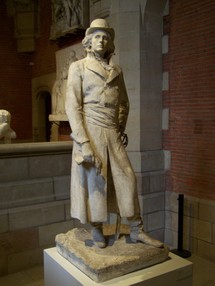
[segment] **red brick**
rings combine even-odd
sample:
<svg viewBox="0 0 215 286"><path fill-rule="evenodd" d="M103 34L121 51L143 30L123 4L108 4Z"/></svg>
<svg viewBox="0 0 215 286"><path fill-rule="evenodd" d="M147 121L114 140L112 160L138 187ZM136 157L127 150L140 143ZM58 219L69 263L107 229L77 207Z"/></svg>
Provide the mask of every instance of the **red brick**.
<svg viewBox="0 0 215 286"><path fill-rule="evenodd" d="M215 185L215 129L214 125L215 121L215 20L215 3L213 0L199 1L197 0L183 1L170 0L170 14L165 21L165 31L168 31L169 39L169 53L163 57L163 70L169 72L169 91L163 92L163 106L170 109L170 126L169 130L163 132L163 148L171 151L172 156L171 169L167 175L167 191L179 192L202 198L215 200L215 195L214 191Z"/></svg>

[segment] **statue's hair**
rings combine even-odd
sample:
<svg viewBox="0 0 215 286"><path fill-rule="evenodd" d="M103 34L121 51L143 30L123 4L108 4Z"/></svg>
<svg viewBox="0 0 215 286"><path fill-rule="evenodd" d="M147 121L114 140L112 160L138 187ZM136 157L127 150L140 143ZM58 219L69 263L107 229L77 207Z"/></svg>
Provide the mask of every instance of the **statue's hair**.
<svg viewBox="0 0 215 286"><path fill-rule="evenodd" d="M92 38L93 34L93 33L86 36L85 37L82 41L83 46L86 52L89 53L91 52L92 42ZM115 48L113 41L109 33L107 31L108 39L108 44L107 51L105 55L105 58L109 58L114 52Z"/></svg>

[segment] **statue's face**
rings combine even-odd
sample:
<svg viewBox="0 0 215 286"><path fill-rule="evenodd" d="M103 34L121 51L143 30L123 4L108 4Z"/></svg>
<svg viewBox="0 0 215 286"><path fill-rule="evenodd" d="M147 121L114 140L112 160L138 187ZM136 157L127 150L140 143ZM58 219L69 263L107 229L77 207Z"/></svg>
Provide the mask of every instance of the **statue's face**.
<svg viewBox="0 0 215 286"><path fill-rule="evenodd" d="M100 30L93 32L91 47L92 51L99 55L99 56L103 57L106 52L107 52L108 46L108 38L109 40L108 34L104 31Z"/></svg>

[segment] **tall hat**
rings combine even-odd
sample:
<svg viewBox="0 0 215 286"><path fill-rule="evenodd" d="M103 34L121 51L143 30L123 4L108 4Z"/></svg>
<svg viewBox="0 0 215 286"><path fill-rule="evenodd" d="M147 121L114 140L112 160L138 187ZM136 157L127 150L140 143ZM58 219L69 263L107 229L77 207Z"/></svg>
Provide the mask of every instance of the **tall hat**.
<svg viewBox="0 0 215 286"><path fill-rule="evenodd" d="M101 18L100 18L93 20L91 23L89 28L87 29L85 34L86 36L91 34L97 30L103 30L109 33L113 42L115 34L115 33L113 29L111 28L110 27L106 20Z"/></svg>

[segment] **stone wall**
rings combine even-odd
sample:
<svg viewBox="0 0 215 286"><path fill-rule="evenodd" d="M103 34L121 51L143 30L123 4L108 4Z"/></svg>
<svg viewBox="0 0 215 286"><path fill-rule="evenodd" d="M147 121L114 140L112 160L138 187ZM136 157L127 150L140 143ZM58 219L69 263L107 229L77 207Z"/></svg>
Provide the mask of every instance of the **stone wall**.
<svg viewBox="0 0 215 286"><path fill-rule="evenodd" d="M61 232L65 232L75 226L75 221L71 221L69 210L69 191L71 154L72 146L71 142L57 143L33 143L2 145L0 151L0 234L0 275L14 272L43 263L43 249L54 245L55 235Z"/></svg>
<svg viewBox="0 0 215 286"><path fill-rule="evenodd" d="M184 223L183 238L183 249L188 250L200 256L210 260L215 261L215 203L212 201L200 199L188 196L185 196L184 201L184 215L183 219ZM166 199L165 222L165 239L166 243L177 249L178 220L178 194L171 192L166 192Z"/></svg>

